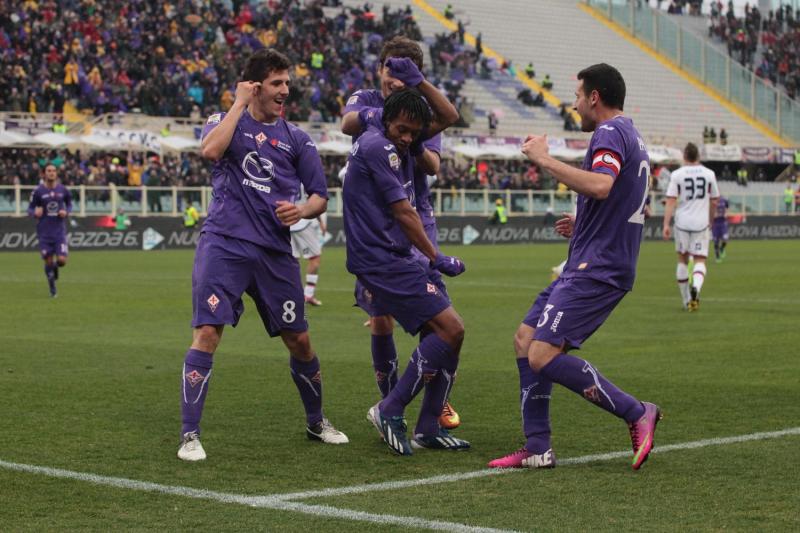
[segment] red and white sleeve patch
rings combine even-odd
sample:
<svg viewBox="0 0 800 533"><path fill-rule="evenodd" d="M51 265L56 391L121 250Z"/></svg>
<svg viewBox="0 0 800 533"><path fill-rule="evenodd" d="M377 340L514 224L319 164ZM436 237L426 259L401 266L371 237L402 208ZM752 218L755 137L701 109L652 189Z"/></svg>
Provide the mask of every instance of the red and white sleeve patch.
<svg viewBox="0 0 800 533"><path fill-rule="evenodd" d="M592 170L600 168L606 168L611 169L615 177L618 175L621 169L621 161L619 156L615 153L608 150L601 149L594 152L592 163Z"/></svg>

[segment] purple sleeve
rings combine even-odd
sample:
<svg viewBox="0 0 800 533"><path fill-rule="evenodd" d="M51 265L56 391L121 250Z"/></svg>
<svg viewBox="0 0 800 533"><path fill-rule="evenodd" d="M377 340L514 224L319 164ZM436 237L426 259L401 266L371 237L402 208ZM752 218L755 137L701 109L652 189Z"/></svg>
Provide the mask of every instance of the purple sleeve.
<svg viewBox="0 0 800 533"><path fill-rule="evenodd" d="M41 203L38 189L35 189L31 194L28 208L28 212L29 216L33 216L35 208L41 206Z"/></svg>
<svg viewBox="0 0 800 533"><path fill-rule="evenodd" d="M384 149L383 145L377 143L366 149L364 156L370 170L376 187L387 205L403 200L408 200L408 194L403 186L403 177L400 168L401 168L400 159L395 150L388 151Z"/></svg>
<svg viewBox="0 0 800 533"><path fill-rule="evenodd" d="M316 194L321 197L327 199L328 197L326 180L320 157L315 144L307 135L300 137L301 144L298 148L298 155L296 161L296 170L302 184L308 195Z"/></svg>
<svg viewBox="0 0 800 533"><path fill-rule="evenodd" d="M624 165L625 155L625 144L621 133L617 128L606 126L602 126L596 130L590 146L592 162L591 167L591 171L607 174L616 179Z"/></svg>
<svg viewBox="0 0 800 533"><path fill-rule="evenodd" d="M352 111L359 111L366 107L378 107L382 108L383 103L376 98L376 93L372 91L359 90L352 94L347 101L342 114L346 114Z"/></svg>
<svg viewBox="0 0 800 533"><path fill-rule="evenodd" d="M438 153L436 154L441 154L441 133L438 133L433 137L423 142L423 146L427 149L431 151Z"/></svg>
<svg viewBox="0 0 800 533"><path fill-rule="evenodd" d="M219 124L226 114L227 113L217 113L212 115L208 118L206 123L203 128L201 135L201 140L212 130Z"/></svg>

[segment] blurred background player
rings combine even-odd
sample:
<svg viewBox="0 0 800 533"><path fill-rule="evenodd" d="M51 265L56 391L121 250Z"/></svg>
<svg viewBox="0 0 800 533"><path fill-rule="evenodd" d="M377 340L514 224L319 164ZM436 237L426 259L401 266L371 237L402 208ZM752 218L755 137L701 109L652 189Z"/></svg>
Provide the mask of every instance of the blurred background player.
<svg viewBox="0 0 800 533"><path fill-rule="evenodd" d="M403 36L396 36L385 43L381 49L379 70L380 90L368 89L356 91L347 101L342 120L342 132L352 136L355 143L370 121L380 127L384 99L394 92L410 86L418 87L431 106L436 101L444 100L447 105L441 107L440 111L447 113L451 124L458 119L458 112L441 95L435 87L425 80L421 73L423 66L423 52L417 43ZM413 143L410 149L414 167L414 195L411 199L420 217L429 240L437 246L437 230L431 198L429 175L436 175L440 168L441 134L436 134L421 142ZM377 385L384 398L397 382L397 354L393 336L394 323L392 317L387 315L376 315L370 311L372 303L363 301L358 304L370 315L369 325L371 330L371 349ZM385 63L389 58L409 58L417 68L418 78L412 80L399 78L392 73ZM445 404L439 421L442 427L453 429L460 425L460 417L448 400ZM429 274L432 281L443 294L448 294L440 273L431 269ZM357 284L356 290L358 295L363 293Z"/></svg>
<svg viewBox="0 0 800 533"><path fill-rule="evenodd" d="M58 180L57 169L54 164L46 164L44 171L44 179L32 193L28 209L29 215L37 219L37 226L36 230L41 256L45 264L45 271L51 297L57 297L56 282L59 276L59 268L66 266L68 255L68 247L65 221L72 208L71 192Z"/></svg>
<svg viewBox="0 0 800 533"><path fill-rule="evenodd" d="M436 114L431 125L431 109L416 89L404 89L387 96L382 115L383 127L370 126L357 141L348 159L343 198L348 271L356 276L360 286L359 306L366 300L376 316L393 316L409 334L415 335L424 329L428 332L414 351L403 375L383 400L368 410L368 417L389 447L399 455L412 455L412 445L408 438L404 409L421 390L425 390L413 439L414 447L453 450L470 448L468 442L451 436L438 422L458 365L464 333L463 323L446 296L430 281L430 267L452 277L465 271L463 263L456 258L442 255L428 239L418 214L410 199L414 194L414 163L409 146L426 130L436 132L449 125ZM408 58L390 58L386 65L398 76L419 76L417 66ZM427 265L422 264L412 245L427 258ZM439 109L440 101L432 101L434 111Z"/></svg>
<svg viewBox="0 0 800 533"><path fill-rule="evenodd" d="M290 227L291 234L292 252L295 258L302 258L308 261L306 268L304 295L305 303L314 306L321 306L322 302L314 296L318 282L324 236L327 230L326 223L326 214L322 213L315 219L301 219ZM303 205L307 200L307 196L302 188L301 199L296 205Z"/></svg>
<svg viewBox="0 0 800 533"><path fill-rule="evenodd" d="M688 143L684 150L684 166L672 172L666 193L666 199L663 223L663 239L668 240L672 235L671 223L674 212L675 216L675 226L674 237L678 260L676 275L684 309L695 312L699 307L699 296L707 270L706 263L708 252L710 221L714 218L717 202L720 195L714 172L699 162L699 149L692 143ZM691 255L694 263L691 284L689 284L688 260Z"/></svg>
<svg viewBox="0 0 800 533"><path fill-rule="evenodd" d="M289 227L300 220L317 218L327 208L327 190L320 158L315 145L306 133L281 118L284 103L289 93L289 58L273 49L261 49L249 58L244 69L243 81L237 84L235 100L228 113L211 115L203 131L201 146L203 158L214 161L212 202L197 245L192 278L193 317L193 342L185 357L182 384L182 442L177 457L187 461L202 461L207 456L199 440L201 418L212 367L212 358L227 323L236 326L244 310L242 295L246 292L254 301L265 328L271 337L280 336L290 353L289 362L291 373L305 409L308 438L332 444L348 443L347 437L333 427L323 414L320 362L310 344L298 261L292 256ZM299 195L301 183L309 195L307 202L299 207L293 203Z"/></svg>
<svg viewBox="0 0 800 533"><path fill-rule="evenodd" d="M714 245L715 259L717 263L721 262L726 256L726 249L729 238L729 233L727 219L727 210L729 206L728 200L724 197L720 196L717 202L714 219L712 225L712 236Z"/></svg>
<svg viewBox="0 0 800 533"><path fill-rule="evenodd" d="M570 239L568 260L561 275L539 295L518 328L514 339L520 382L520 405L526 442L523 448L488 463L490 468L551 468L556 466L556 458L552 449L549 407L553 382L559 383L627 423L634 453L632 468L638 470L650 454L660 411L655 404L642 402L618 388L587 361L566 352L580 347L603 323L633 285L644 224L644 211L649 179L649 158L645 144L630 119L622 115L626 90L622 75L611 65L595 64L579 72L574 108L580 116L583 131L593 133L581 170L550 157L546 136L528 136L521 149L529 159L579 195L576 217L569 215L556 222L556 232Z"/></svg>

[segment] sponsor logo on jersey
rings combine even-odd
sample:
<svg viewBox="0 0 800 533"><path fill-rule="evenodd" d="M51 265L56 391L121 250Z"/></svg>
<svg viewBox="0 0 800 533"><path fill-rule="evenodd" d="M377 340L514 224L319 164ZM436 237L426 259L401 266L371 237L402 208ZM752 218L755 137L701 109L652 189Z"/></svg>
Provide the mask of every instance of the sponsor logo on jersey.
<svg viewBox="0 0 800 533"><path fill-rule="evenodd" d="M597 129L602 129L610 131L615 131L615 128L611 126L607 125L602 125Z"/></svg>
<svg viewBox="0 0 800 533"><path fill-rule="evenodd" d="M557 329L561 319L563 316L563 311L559 311L556 315L550 328L553 333L557 332Z"/></svg>
<svg viewBox="0 0 800 533"><path fill-rule="evenodd" d="M312 141L307 141L305 144L305 146L308 146L316 149L316 144Z"/></svg>
<svg viewBox="0 0 800 533"><path fill-rule="evenodd" d="M259 132L255 137L255 139L259 147L267 140L267 137L263 132Z"/></svg>
<svg viewBox="0 0 800 533"><path fill-rule="evenodd" d="M393 150L394 149L394 145L392 144L386 144L388 145L384 145L384 149L387 151Z"/></svg>
<svg viewBox="0 0 800 533"><path fill-rule="evenodd" d="M290 153L292 152L292 147L288 144L281 141L278 139L274 138L269 141L272 146Z"/></svg>
<svg viewBox="0 0 800 533"><path fill-rule="evenodd" d="M210 115L207 121L207 124L216 124L220 122L221 120L222 114L220 113Z"/></svg>
<svg viewBox="0 0 800 533"><path fill-rule="evenodd" d="M216 312L215 311L220 301L218 297L214 294L212 294L207 300L208 305L212 312Z"/></svg>
<svg viewBox="0 0 800 533"><path fill-rule="evenodd" d="M254 139L254 135L252 133L244 132L243 135L248 138Z"/></svg>
<svg viewBox="0 0 800 533"><path fill-rule="evenodd" d="M356 104L358 101L358 93L354 94L347 100L346 104L347 106Z"/></svg>
<svg viewBox="0 0 800 533"><path fill-rule="evenodd" d="M393 152L388 155L388 160L391 167L396 170L399 170L400 166L400 160L397 154Z"/></svg>
<svg viewBox="0 0 800 533"><path fill-rule="evenodd" d="M354 142L351 148L350 153L352 155L356 155L357 152L359 148L359 144L356 140L356 142Z"/></svg>
<svg viewBox="0 0 800 533"><path fill-rule="evenodd" d="M260 156L258 152L252 151L247 154L243 160L241 166L243 172L253 181L265 183L274 179L274 165L271 160Z"/></svg>
<svg viewBox="0 0 800 533"><path fill-rule="evenodd" d="M192 370L192 371L185 374L185 378L189 383L192 388L196 387L200 383L204 381L205 377L196 370Z"/></svg>

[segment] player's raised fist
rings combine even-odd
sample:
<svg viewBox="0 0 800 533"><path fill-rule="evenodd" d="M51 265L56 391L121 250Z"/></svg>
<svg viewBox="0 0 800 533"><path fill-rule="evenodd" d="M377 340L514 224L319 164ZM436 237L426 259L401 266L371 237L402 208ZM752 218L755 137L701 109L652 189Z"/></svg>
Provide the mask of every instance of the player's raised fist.
<svg viewBox="0 0 800 533"><path fill-rule="evenodd" d="M549 151L546 134L541 136L535 135L529 135L524 143L523 143L521 151L533 162L537 162L539 158L548 155Z"/></svg>
<svg viewBox="0 0 800 533"><path fill-rule="evenodd" d="M438 253L435 259L432 263L433 268L450 277L454 277L459 275L464 272L466 268L464 263L459 258L452 256L447 256L441 253Z"/></svg>
<svg viewBox="0 0 800 533"><path fill-rule="evenodd" d="M235 100L245 105L249 105L252 100L258 92L261 86L261 82L244 81L237 84L235 96Z"/></svg>
<svg viewBox="0 0 800 533"><path fill-rule="evenodd" d="M414 88L424 81L424 77L415 63L409 58L390 58L386 60L386 66L389 70L391 76L401 81L406 85Z"/></svg>

